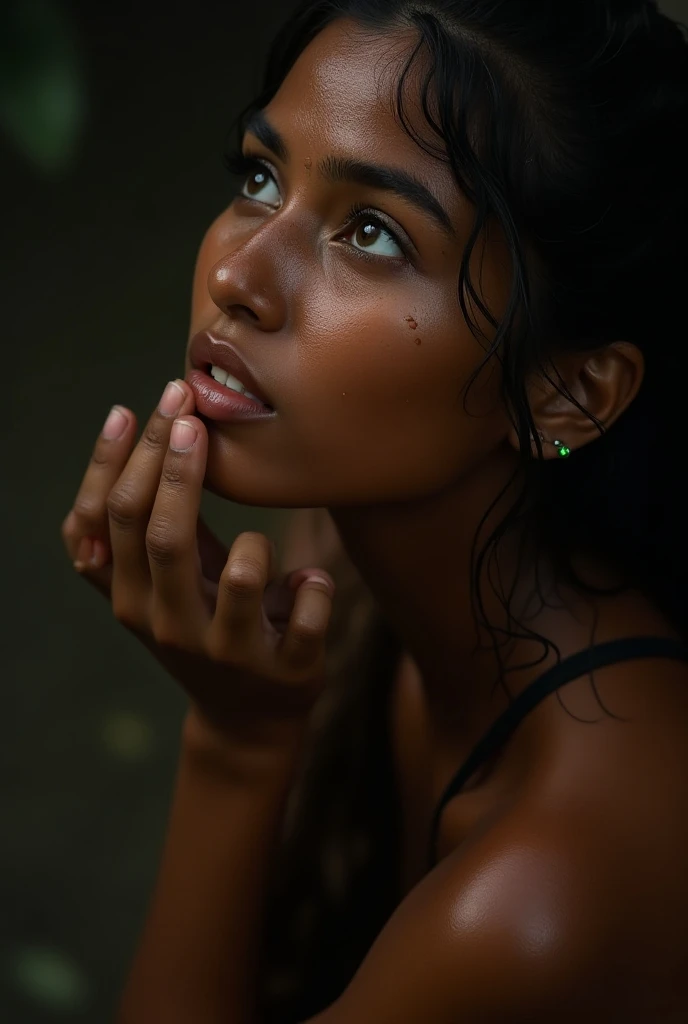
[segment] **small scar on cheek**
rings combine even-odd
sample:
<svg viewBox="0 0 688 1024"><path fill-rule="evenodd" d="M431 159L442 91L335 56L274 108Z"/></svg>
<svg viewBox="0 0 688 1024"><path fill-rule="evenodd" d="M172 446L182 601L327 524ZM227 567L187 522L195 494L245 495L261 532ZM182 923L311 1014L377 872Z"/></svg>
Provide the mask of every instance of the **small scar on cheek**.
<svg viewBox="0 0 688 1024"><path fill-rule="evenodd" d="M417 321L411 316L406 316L405 321L407 322L410 329L415 331L418 327Z"/></svg>
<svg viewBox="0 0 688 1024"><path fill-rule="evenodd" d="M312 159L309 157L307 157L304 162L305 169L310 171L312 164Z"/></svg>

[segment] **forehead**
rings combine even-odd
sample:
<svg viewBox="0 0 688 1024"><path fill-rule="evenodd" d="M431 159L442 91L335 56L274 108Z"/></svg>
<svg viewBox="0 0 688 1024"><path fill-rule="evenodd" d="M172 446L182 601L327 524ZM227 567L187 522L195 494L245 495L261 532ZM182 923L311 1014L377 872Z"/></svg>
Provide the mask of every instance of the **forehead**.
<svg viewBox="0 0 688 1024"><path fill-rule="evenodd" d="M411 29L389 29L380 32L365 28L350 19L339 19L325 28L304 50L266 109L267 116L299 157L318 157L333 154L404 167L425 180L452 211L459 201L458 190L447 166L423 151L400 125L395 113L395 100L398 78L417 37ZM420 110L418 85L423 69L422 62L417 62L406 83L404 110L415 130L437 147L438 139L430 131Z"/></svg>

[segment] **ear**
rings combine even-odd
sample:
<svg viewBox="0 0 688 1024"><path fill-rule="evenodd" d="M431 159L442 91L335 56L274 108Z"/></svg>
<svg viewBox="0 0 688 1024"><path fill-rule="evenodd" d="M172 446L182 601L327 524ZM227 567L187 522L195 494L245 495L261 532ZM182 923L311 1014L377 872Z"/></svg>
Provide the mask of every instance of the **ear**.
<svg viewBox="0 0 688 1024"><path fill-rule="evenodd" d="M549 367L533 376L528 384L528 396L533 417L543 442L542 459L558 458L558 451L553 442L558 441L574 452L601 436L596 420L607 430L622 415L636 397L643 381L645 369L644 358L639 348L631 343L617 342L591 352L569 352L559 354ZM518 450L520 445L514 428L509 431L509 443ZM531 445L533 456L538 457L536 442L533 438Z"/></svg>

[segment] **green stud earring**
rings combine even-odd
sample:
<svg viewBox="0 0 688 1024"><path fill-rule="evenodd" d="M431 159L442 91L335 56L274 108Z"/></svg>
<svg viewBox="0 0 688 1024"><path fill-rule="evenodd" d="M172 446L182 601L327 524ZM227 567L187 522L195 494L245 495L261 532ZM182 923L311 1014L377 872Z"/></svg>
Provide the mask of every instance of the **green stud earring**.
<svg viewBox="0 0 688 1024"><path fill-rule="evenodd" d="M572 449L561 441L557 440L551 442L546 439L542 431L538 431L538 436L543 444L552 444L557 450L560 458L565 459L569 457L572 453Z"/></svg>

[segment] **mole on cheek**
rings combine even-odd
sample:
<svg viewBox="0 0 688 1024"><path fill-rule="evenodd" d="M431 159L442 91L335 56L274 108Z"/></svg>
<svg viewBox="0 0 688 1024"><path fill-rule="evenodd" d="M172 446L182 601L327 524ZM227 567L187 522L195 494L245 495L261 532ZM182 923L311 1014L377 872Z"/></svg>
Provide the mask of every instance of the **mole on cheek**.
<svg viewBox="0 0 688 1024"><path fill-rule="evenodd" d="M422 343L421 339L418 336L415 340L415 342L417 345L421 345Z"/></svg>
<svg viewBox="0 0 688 1024"><path fill-rule="evenodd" d="M405 321L407 322L410 329L415 331L418 327L417 321L411 316L406 316Z"/></svg>

